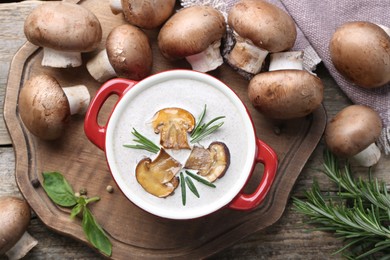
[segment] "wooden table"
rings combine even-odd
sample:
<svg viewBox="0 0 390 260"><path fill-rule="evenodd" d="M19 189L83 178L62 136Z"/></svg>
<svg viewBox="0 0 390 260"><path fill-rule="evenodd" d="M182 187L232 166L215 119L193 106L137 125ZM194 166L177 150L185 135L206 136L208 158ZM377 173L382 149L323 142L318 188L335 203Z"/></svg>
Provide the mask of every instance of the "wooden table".
<svg viewBox="0 0 390 260"><path fill-rule="evenodd" d="M294 211L290 200L282 217L276 224L266 229L248 236L244 239L216 254L213 258L220 259L251 259L255 258L270 259L329 259L334 251L341 247L342 243L331 234L320 232L307 232L302 222L302 216ZM39 3L34 1L24 1L26 2L0 4L0 114L3 115L4 98L9 68L12 58L18 49L26 40L23 33L23 25L26 15ZM56 233L48 228L33 214L28 231L40 242L28 255L27 259L98 259L102 257L89 247L75 240ZM16 184L14 175L15 159L12 144L1 115L0 125L0 196L13 196L22 197ZM299 177L290 196L302 197L304 191L310 188L314 178L318 180L323 190L334 190L335 188L317 169L321 167L324 144L321 140ZM350 103L337 86L324 67L320 65L317 71L325 86L325 94L324 105L329 118L341 109ZM383 157L374 169L375 176L389 182L390 177L387 173L390 166L390 158ZM364 174L365 169L357 168L358 173Z"/></svg>

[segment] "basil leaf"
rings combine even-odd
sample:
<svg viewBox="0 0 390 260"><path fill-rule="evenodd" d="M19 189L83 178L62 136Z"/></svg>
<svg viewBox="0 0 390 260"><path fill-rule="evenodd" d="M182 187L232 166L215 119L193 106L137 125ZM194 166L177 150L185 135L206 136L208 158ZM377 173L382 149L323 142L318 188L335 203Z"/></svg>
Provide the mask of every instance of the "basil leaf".
<svg viewBox="0 0 390 260"><path fill-rule="evenodd" d="M112 245L106 234L99 224L98 224L96 220L89 209L85 206L83 212L82 226L85 234L86 234L87 238L91 244L97 248L100 251L109 256L111 256L112 252Z"/></svg>
<svg viewBox="0 0 390 260"><path fill-rule="evenodd" d="M73 208L70 215L70 218L73 219L81 212L84 206L85 205L80 204L76 204Z"/></svg>
<svg viewBox="0 0 390 260"><path fill-rule="evenodd" d="M73 192L72 188L60 172L43 172L43 187L47 194L53 202L60 206L69 207L76 205L77 199Z"/></svg>

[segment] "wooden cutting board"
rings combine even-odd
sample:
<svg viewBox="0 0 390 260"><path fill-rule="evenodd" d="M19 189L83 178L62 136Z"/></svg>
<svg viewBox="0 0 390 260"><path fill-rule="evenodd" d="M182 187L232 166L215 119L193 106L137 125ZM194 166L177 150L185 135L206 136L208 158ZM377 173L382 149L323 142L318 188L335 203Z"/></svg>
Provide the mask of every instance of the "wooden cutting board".
<svg viewBox="0 0 390 260"><path fill-rule="evenodd" d="M208 216L196 219L181 221L164 219L152 215L140 209L127 200L117 187L108 170L105 159L104 153L87 140L83 130L83 117L73 117L68 129L60 139L52 142L42 141L30 134L21 121L17 105L19 92L26 80L32 76L43 73L54 75L63 87L78 84L87 85L92 97L100 86L88 73L84 66L70 69L54 69L41 66L42 50L27 42L17 53L12 62L6 92L4 111L5 121L13 142L16 158L16 180L21 192L37 215L47 226L58 232L72 237L88 244L78 219L72 221L69 217L69 210L54 205L47 196L41 187L34 188L30 180L37 179L42 180L41 172L58 171L64 175L76 191L82 188L87 189L89 196L100 196L101 200L90 207L98 221L107 232L113 245L113 259L128 258L201 258L209 256L231 245L249 234L263 229L275 223L281 216L286 206L290 193L299 174L323 134L326 122L326 115L322 106L311 115L301 119L282 121L274 121L266 119L252 107L247 97L247 81L225 64L210 74L220 79L232 88L247 106L252 116L258 136L275 150L279 159L279 166L276 178L265 201L255 210L245 212L228 209L222 209ZM125 22L122 15L112 15L107 1L87 0L80 3L98 16L103 28L103 40L112 28ZM153 46L154 58L153 73L174 68L191 68L185 61L168 62L160 54L156 43L157 31L147 31ZM244 189L248 193L253 191L261 177L262 168L260 164ZM110 98L101 111L99 121L104 123L115 103L115 98ZM115 188L113 193L106 192L106 185L111 185ZM82 56L86 62L94 53ZM103 41L100 47L105 46Z"/></svg>

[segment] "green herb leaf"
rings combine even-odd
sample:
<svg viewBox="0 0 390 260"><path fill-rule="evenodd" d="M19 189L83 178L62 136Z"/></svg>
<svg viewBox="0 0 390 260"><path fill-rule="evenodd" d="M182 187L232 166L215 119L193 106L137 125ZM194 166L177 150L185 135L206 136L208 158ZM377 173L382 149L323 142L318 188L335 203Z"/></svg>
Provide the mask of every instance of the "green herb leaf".
<svg viewBox="0 0 390 260"><path fill-rule="evenodd" d="M193 193L193 194L199 198L200 196L198 192L196 187L192 181L189 177L185 177L185 180L188 187Z"/></svg>
<svg viewBox="0 0 390 260"><path fill-rule="evenodd" d="M131 145L128 144L122 145L127 148L138 149L146 150L148 151L156 154L160 151L160 147L158 146L150 140L141 134L135 129L133 127L133 131L132 134L138 139L133 139L134 143L135 142L139 144Z"/></svg>
<svg viewBox="0 0 390 260"><path fill-rule="evenodd" d="M199 117L195 127L191 134L191 138L190 142L193 143L198 142L202 139L219 129L223 124L223 122L220 123L215 125L211 125L215 122L221 119L225 118L225 116L219 116L215 118L214 118L206 124L203 123L203 120L206 113L207 106L205 105L203 110L200 116Z"/></svg>
<svg viewBox="0 0 390 260"><path fill-rule="evenodd" d="M77 202L77 198L74 194L73 190L61 173L57 172L43 172L43 187L45 191L52 201L61 206L68 207L74 206Z"/></svg>
<svg viewBox="0 0 390 260"><path fill-rule="evenodd" d="M181 189L182 199L182 203L185 207L186 203L186 188L184 176L182 172L180 172L180 179Z"/></svg>
<svg viewBox="0 0 390 260"><path fill-rule="evenodd" d="M187 175L199 182L208 186L214 188L217 186L215 185L214 184L199 176L193 173L186 170L187 171L185 171Z"/></svg>
<svg viewBox="0 0 390 260"><path fill-rule="evenodd" d="M80 204L76 204L72 209L70 216L71 219L73 219L83 210L84 206L85 205Z"/></svg>
<svg viewBox="0 0 390 260"><path fill-rule="evenodd" d="M106 234L99 224L98 224L96 220L90 211L87 207L84 207L83 212L82 226L85 234L86 234L88 241L93 245L100 251L105 254L109 256L112 254L112 245Z"/></svg>
<svg viewBox="0 0 390 260"><path fill-rule="evenodd" d="M293 198L294 209L310 218L310 224L315 225L315 230L320 230L333 232L339 237L345 239L346 245L335 253L347 253L348 258L355 259L370 258L374 256L388 256L390 249L390 230L388 224L390 221L390 197L387 190L386 184L371 178L367 180L353 178L351 168L348 163L343 167L339 167L339 162L335 156L328 151L324 152L324 172L329 179L339 185L339 191L334 195L321 192L318 183L315 181L311 189L305 193L306 200L302 200L297 198ZM348 253L345 251L349 249Z"/></svg>

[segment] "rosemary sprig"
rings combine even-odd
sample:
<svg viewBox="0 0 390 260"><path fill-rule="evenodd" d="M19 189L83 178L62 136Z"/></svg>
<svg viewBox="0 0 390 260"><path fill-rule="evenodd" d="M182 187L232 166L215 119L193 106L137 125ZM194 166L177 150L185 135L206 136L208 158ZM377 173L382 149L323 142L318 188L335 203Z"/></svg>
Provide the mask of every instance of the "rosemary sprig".
<svg viewBox="0 0 390 260"><path fill-rule="evenodd" d="M197 197L200 198L200 196L195 184L194 183L191 178L192 178L205 185L215 188L216 186L212 183L211 183L204 179L198 176L197 175L186 170L185 172L187 176L184 176L183 172L180 172L180 181L181 185L182 203L184 207L186 203L186 195L187 197L186 191L186 187L188 187L191 192Z"/></svg>
<svg viewBox="0 0 390 260"><path fill-rule="evenodd" d="M200 197L199 192L198 192L196 187L192 181L189 177L185 177L185 180L188 187L195 196L199 198Z"/></svg>
<svg viewBox="0 0 390 260"><path fill-rule="evenodd" d="M141 134L134 128L133 129L132 134L138 139L133 139L134 143L135 142L139 144L132 145L126 144L122 146L129 148L146 150L153 153L157 154L160 150L160 147L158 146L150 140Z"/></svg>
<svg viewBox="0 0 390 260"><path fill-rule="evenodd" d="M225 116L219 116L214 118L207 123L203 123L203 119L204 119L206 113L207 105L205 105L203 110L197 121L196 125L190 136L191 138L190 143L195 143L214 132L221 127L224 123L225 122L221 122L217 124L211 125L215 122L221 119L225 118Z"/></svg>
<svg viewBox="0 0 390 260"><path fill-rule="evenodd" d="M390 197L387 190L386 184L375 179L370 178L367 180L353 178L351 168L348 163L343 167L339 167L339 162L335 156L328 151L324 152L324 173L328 176L330 180L338 184L340 190L334 195L327 193L322 193L317 182L314 183L311 189L305 193L306 201L297 198L293 198L294 209L310 218L310 223L315 225L315 230L320 230L334 232L335 235L345 240L345 245L335 253L344 253L348 258L355 259L361 259L375 256L380 257L389 258L390 254Z"/></svg>

